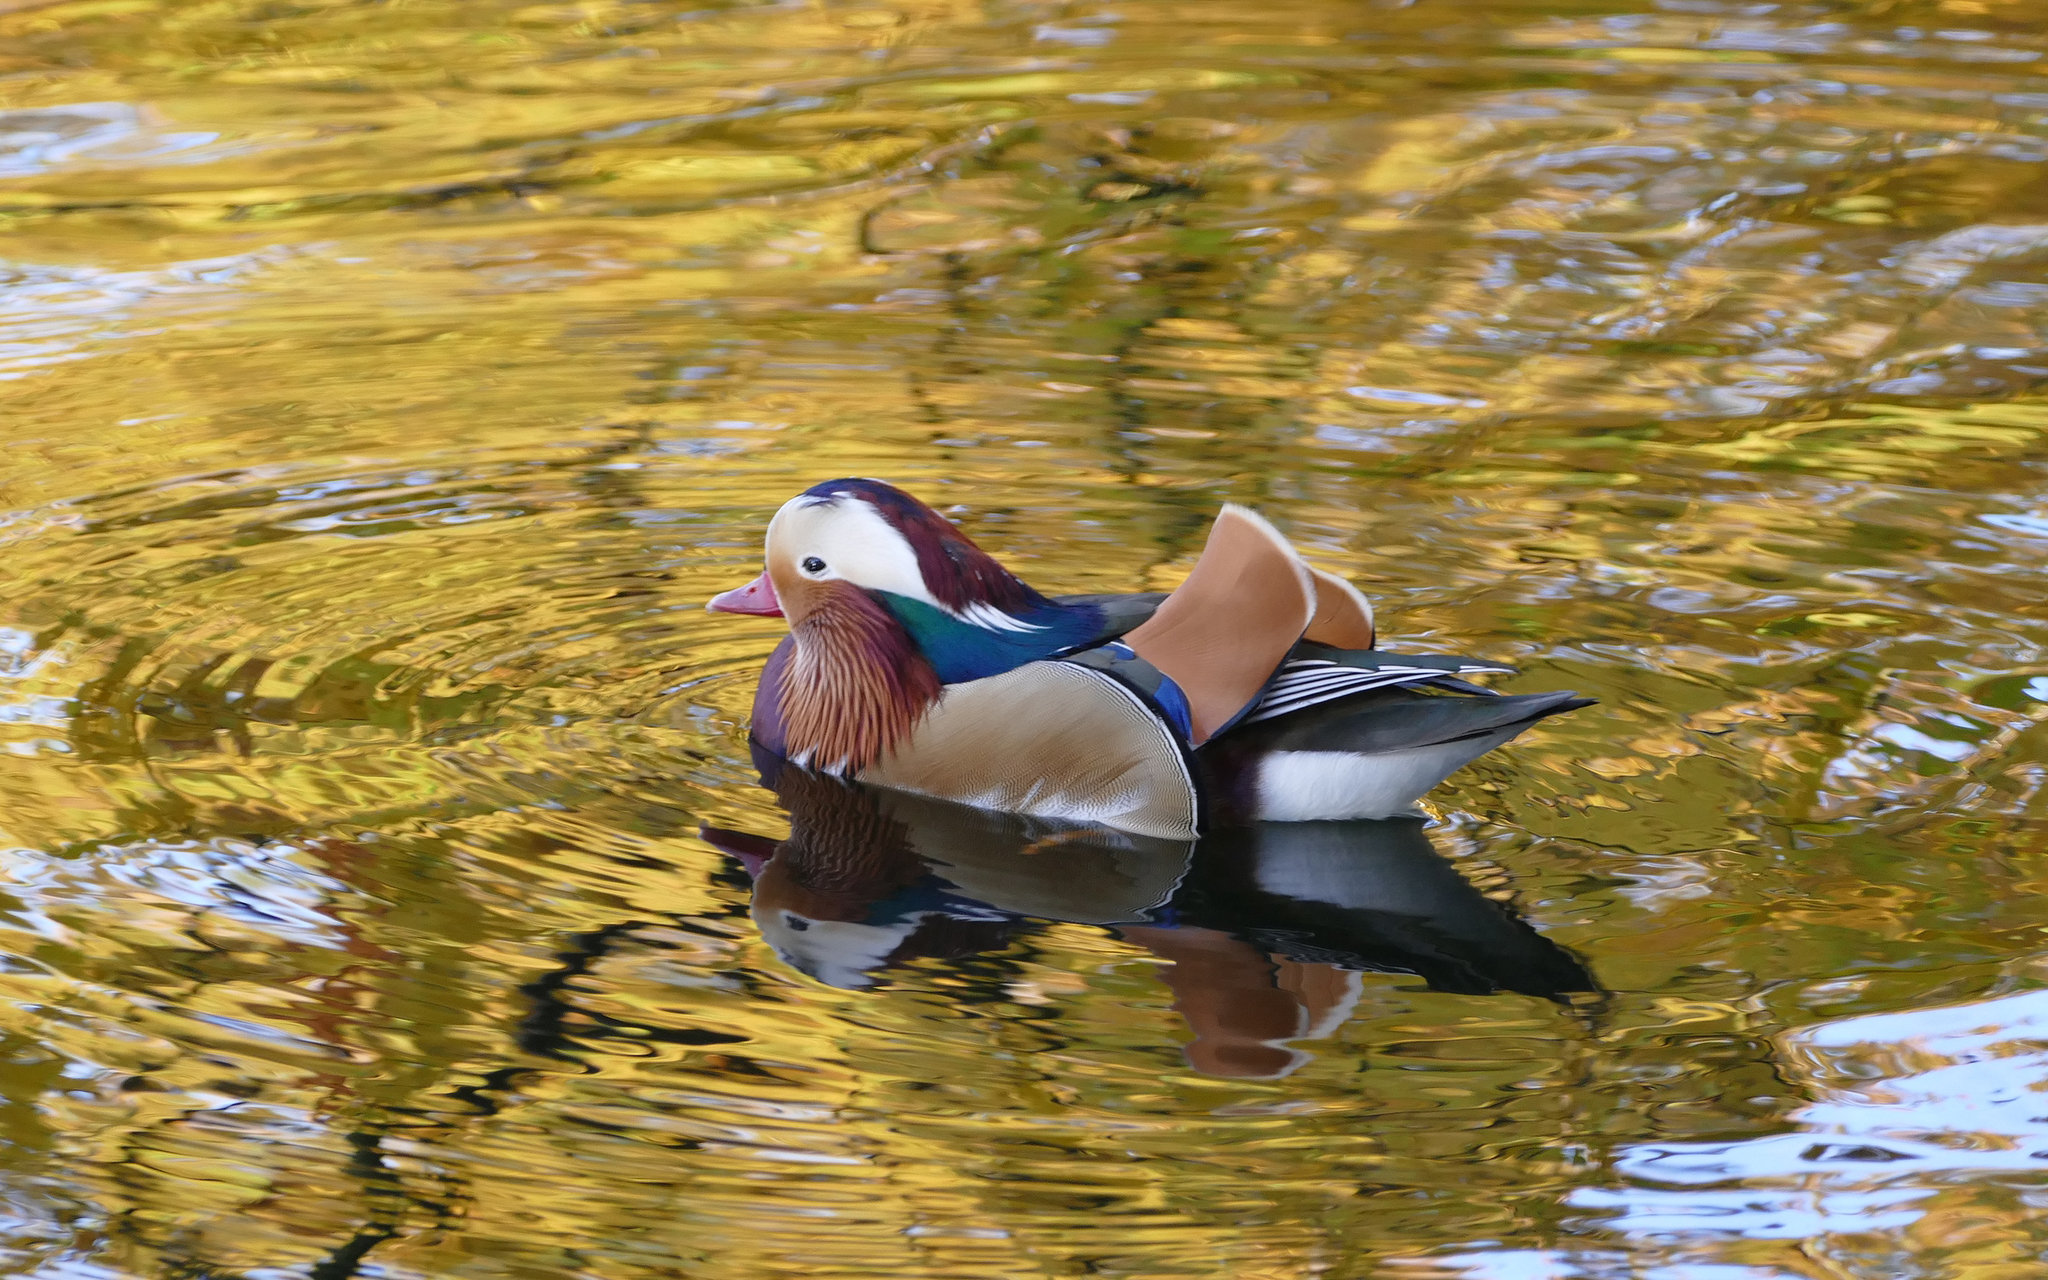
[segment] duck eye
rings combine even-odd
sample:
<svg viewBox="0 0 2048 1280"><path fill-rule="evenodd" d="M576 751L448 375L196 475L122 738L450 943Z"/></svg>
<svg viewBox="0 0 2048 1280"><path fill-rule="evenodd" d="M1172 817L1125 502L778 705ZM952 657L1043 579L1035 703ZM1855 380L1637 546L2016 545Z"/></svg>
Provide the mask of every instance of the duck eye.
<svg viewBox="0 0 2048 1280"><path fill-rule="evenodd" d="M802 560L801 567L804 572L815 575L824 572L826 568L826 564L820 557L810 556Z"/></svg>

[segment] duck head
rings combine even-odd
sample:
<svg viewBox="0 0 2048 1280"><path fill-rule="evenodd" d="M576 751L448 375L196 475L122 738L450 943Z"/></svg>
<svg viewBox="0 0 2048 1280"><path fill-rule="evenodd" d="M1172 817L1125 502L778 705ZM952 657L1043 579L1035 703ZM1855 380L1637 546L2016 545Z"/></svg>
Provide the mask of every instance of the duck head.
<svg viewBox="0 0 2048 1280"><path fill-rule="evenodd" d="M923 502L884 481L851 478L820 483L784 504L771 521L766 535L766 569L756 580L709 601L710 610L787 617L795 625L831 600L840 583L917 603L961 621L1000 631L1032 629L1019 615L1041 610L1049 603Z"/></svg>
<svg viewBox="0 0 2048 1280"><path fill-rule="evenodd" d="M884 481L843 478L817 485L785 503L767 527L764 570L754 581L714 597L706 607L716 611L787 618L793 649L779 671L780 715L791 758L834 772L855 772L876 760L913 727L945 685L994 675L1090 643L1102 628L1099 608L1057 604L1024 583L923 502Z"/></svg>

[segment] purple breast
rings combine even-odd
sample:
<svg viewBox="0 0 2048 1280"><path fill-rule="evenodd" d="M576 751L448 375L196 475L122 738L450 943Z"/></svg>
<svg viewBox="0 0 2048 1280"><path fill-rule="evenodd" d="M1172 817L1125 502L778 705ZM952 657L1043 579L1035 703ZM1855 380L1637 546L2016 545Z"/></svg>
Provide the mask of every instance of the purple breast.
<svg viewBox="0 0 2048 1280"><path fill-rule="evenodd" d="M756 744L777 756L786 756L786 739L781 696L783 675L793 655L794 647L793 637L785 636L767 660L760 677L752 710L751 737Z"/></svg>

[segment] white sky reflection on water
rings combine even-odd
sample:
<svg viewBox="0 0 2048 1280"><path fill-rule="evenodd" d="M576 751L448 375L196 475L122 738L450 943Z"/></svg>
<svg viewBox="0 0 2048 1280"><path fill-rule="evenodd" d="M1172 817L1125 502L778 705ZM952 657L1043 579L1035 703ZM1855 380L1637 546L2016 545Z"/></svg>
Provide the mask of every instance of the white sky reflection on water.
<svg viewBox="0 0 2048 1280"><path fill-rule="evenodd" d="M1791 1132L1734 1142L1642 1143L1619 1157L1615 1185L1581 1188L1566 1202L1588 1213L1572 1226L1601 1242L1589 1248L1533 1249L1452 1255L1397 1263L1395 1275L1480 1280L1791 1280L1807 1272L1700 1260L1685 1255L1724 1256L1728 1240L1804 1242L1807 1252L1828 1255L1835 1240L1855 1243L1829 1275L1892 1276L1928 1274L1906 1260L1910 1251L1944 1235L1941 1193L2001 1179L2023 1190L2034 1188L2048 1169L2048 991L2031 991L1966 1004L1844 1018L1784 1036L1786 1074L1812 1089L1815 1100L1789 1117L1800 1126Z"/></svg>
<svg viewBox="0 0 2048 1280"><path fill-rule="evenodd" d="M2048 1168L2048 991L2032 991L1962 1005L1846 1018L1785 1036L1788 1074L1803 1076L1817 1097L1791 1117L1801 1126L1792 1132L1729 1143L1645 1144L1628 1151L1617 1164L1631 1184L1580 1190L1569 1201L1577 1207L1601 1211L1604 1228L1667 1237L1729 1232L1752 1238L1802 1239L1834 1233L1904 1232L1922 1219L1927 1199L1955 1180L2016 1175L2032 1183Z"/></svg>

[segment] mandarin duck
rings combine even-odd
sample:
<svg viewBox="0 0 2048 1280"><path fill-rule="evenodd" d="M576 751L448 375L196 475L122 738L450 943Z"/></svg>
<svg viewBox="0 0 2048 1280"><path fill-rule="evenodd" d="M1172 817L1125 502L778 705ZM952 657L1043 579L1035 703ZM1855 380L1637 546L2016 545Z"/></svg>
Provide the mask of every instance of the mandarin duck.
<svg viewBox="0 0 2048 1280"><path fill-rule="evenodd" d="M1412 812L1416 800L1454 771L1548 716L1591 704L1571 691L1499 696L1463 677L1512 670L1486 661L1380 652L1370 603L1348 582L1307 564L1272 526L1247 508L1225 504L1189 577L1170 594L1047 596L1028 586L923 502L880 480L842 479L816 485L782 506L767 527L763 573L707 603L710 610L788 618L789 633L765 664L753 706L752 735L757 746L804 769L981 807L1184 840L1218 824L1383 817Z"/></svg>

